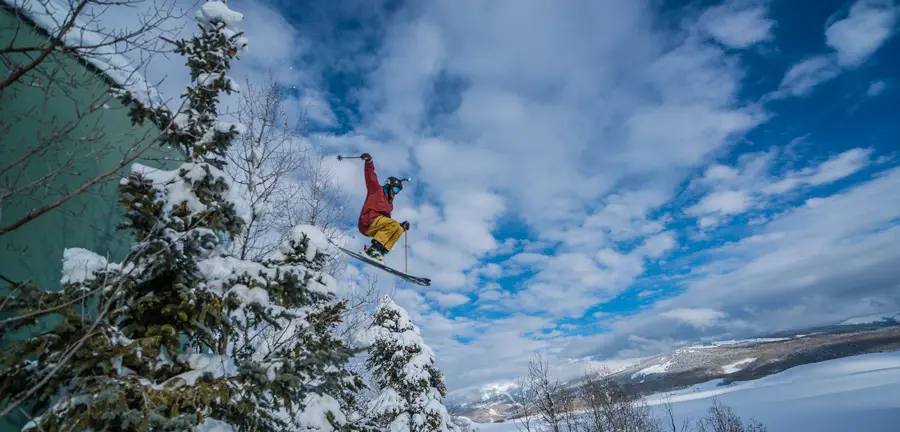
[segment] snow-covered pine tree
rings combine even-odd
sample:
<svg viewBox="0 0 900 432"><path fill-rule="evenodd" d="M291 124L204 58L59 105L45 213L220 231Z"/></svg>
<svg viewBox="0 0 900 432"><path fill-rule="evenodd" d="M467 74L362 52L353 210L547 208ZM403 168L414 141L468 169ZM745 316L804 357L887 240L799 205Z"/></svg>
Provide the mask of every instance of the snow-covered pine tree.
<svg viewBox="0 0 900 432"><path fill-rule="evenodd" d="M424 341L417 326L412 322L407 312L387 296L383 296L371 329L372 343L367 364L380 391L369 408L372 417L371 421L379 430L395 432L458 432L457 428L443 403L446 390L441 371L434 365L434 355L431 349Z"/></svg>
<svg viewBox="0 0 900 432"><path fill-rule="evenodd" d="M336 299L335 280L323 271L326 260L324 234L312 227L300 225L272 256L261 262L244 261L229 255L220 242L220 234L234 235L244 228L248 211L221 170L226 151L242 126L221 121L217 114L218 93L237 90L227 73L232 59L248 41L232 27L244 18L219 1L208 1L196 14L201 33L175 42L177 52L187 57L193 83L185 90L183 109L174 114L161 107L144 107L124 93L135 122L151 120L164 131L163 141L183 149L187 161L172 172L134 164L129 176L119 183L120 203L127 211L121 229L128 229L135 237L130 254L120 263L108 263L103 257L83 249L67 249L64 253L62 290L51 293L27 286L17 295L0 299L21 318L3 323L5 332L34 324L39 317L52 317L56 324L51 332L15 344L0 354L0 400L7 401L0 412L29 407L35 417L24 430L139 430L192 431L353 430L344 413L355 409L353 394L363 382L345 368L352 352L332 333L346 304ZM263 332L281 334L280 338L260 338Z"/></svg>

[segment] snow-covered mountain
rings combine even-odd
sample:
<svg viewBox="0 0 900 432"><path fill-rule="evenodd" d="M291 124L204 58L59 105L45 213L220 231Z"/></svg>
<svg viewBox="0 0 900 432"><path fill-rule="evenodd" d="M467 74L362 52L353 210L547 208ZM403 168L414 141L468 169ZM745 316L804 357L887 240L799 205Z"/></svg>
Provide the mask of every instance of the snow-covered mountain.
<svg viewBox="0 0 900 432"><path fill-rule="evenodd" d="M515 405L517 399L520 395L520 389L515 383L506 382L504 383L493 383L471 391L449 397L447 404L452 412L466 417L478 422L487 422L506 417Z"/></svg>
<svg viewBox="0 0 900 432"><path fill-rule="evenodd" d="M752 418L761 421L770 432L786 432L805 431L828 432L865 431L867 432L896 431L900 423L900 351L865 354L799 366L755 380L729 383L717 379L676 391L649 395L645 400L655 415L665 417L664 403L671 402L676 425L687 419L695 419L704 415L714 399L732 408L744 419ZM473 430L479 432L519 432L516 422L508 421L503 423L491 423L473 424Z"/></svg>
<svg viewBox="0 0 900 432"><path fill-rule="evenodd" d="M717 341L689 345L668 353L646 358L637 363L614 372L611 378L634 391L645 394L673 391L714 380L720 380L725 383L755 380L801 365L863 354L900 350L900 314L886 314L848 319L837 325L780 333L752 339ZM512 382L485 386L473 391L448 397L448 401L455 413L480 423L508 419L520 390ZM578 381L569 383L577 388Z"/></svg>

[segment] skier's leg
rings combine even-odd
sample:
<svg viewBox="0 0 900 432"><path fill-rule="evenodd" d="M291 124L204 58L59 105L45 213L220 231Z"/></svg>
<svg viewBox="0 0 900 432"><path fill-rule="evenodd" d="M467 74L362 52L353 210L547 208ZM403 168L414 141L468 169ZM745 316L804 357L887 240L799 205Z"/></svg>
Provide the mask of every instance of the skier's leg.
<svg viewBox="0 0 900 432"><path fill-rule="evenodd" d="M376 223L380 217L376 217L370 224L364 235L365 236L372 239L370 245L367 246L363 245L363 253L370 258L380 261L382 260L382 247L373 236L377 233L379 227Z"/></svg>
<svg viewBox="0 0 900 432"><path fill-rule="evenodd" d="M384 253L389 252L403 233L403 229L397 221L387 217L379 216L374 220L367 233L367 236L373 237L376 242L384 249Z"/></svg>
<svg viewBox="0 0 900 432"><path fill-rule="evenodd" d="M384 232L384 237L382 243L388 251L392 250L396 242L400 239L404 232L403 228L397 220L389 219L389 225L381 232Z"/></svg>
<svg viewBox="0 0 900 432"><path fill-rule="evenodd" d="M387 250L379 240L381 236L379 233L383 230L386 225L383 216L377 216L372 222L365 235L368 237L372 238L371 243L367 248L364 248L365 254L371 258L379 261L383 261L383 255L387 253Z"/></svg>

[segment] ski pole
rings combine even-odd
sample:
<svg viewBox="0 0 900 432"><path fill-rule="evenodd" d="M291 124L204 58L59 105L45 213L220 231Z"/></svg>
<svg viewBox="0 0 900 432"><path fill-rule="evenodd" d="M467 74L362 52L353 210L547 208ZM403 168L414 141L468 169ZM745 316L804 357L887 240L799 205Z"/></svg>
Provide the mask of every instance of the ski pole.
<svg viewBox="0 0 900 432"><path fill-rule="evenodd" d="M362 157L360 156L347 156L337 155L337 159L338 161L342 161L344 159L362 159Z"/></svg>
<svg viewBox="0 0 900 432"><path fill-rule="evenodd" d="M405 271L408 275L408 232L407 230L404 234L405 257Z"/></svg>

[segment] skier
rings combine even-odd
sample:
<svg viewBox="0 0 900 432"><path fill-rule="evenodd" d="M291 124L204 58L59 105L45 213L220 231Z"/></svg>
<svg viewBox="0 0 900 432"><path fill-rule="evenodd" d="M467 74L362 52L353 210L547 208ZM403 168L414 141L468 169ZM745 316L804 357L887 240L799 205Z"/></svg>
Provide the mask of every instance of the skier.
<svg viewBox="0 0 900 432"><path fill-rule="evenodd" d="M364 174L367 191L367 196L360 213L358 224L359 231L364 235L372 238L371 245L364 248L366 255L382 263L383 258L393 247L405 231L410 230L410 224L406 221L399 223L390 217L393 210L393 199L403 188L401 180L395 177L389 177L383 186L379 183L371 157L368 153L364 153L359 157L364 160Z"/></svg>

